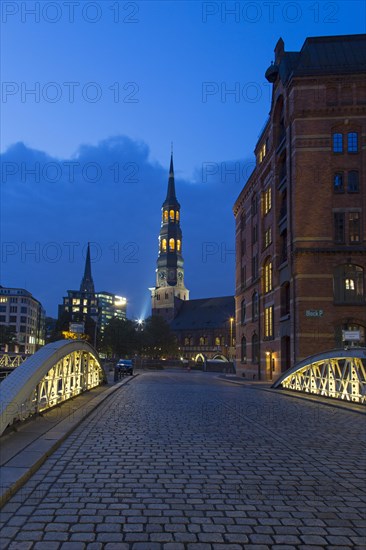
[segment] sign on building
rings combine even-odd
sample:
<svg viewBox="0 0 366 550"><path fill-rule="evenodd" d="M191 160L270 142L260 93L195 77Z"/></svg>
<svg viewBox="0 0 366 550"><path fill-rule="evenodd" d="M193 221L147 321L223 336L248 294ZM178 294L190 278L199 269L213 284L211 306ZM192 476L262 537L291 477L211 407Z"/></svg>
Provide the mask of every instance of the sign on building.
<svg viewBox="0 0 366 550"><path fill-rule="evenodd" d="M322 317L324 312L323 311L323 310L318 309L320 310L306 310L305 314L307 318L308 317Z"/></svg>
<svg viewBox="0 0 366 550"><path fill-rule="evenodd" d="M360 341L360 332L359 330L353 331L349 331L343 330L342 333L342 337L343 341Z"/></svg>

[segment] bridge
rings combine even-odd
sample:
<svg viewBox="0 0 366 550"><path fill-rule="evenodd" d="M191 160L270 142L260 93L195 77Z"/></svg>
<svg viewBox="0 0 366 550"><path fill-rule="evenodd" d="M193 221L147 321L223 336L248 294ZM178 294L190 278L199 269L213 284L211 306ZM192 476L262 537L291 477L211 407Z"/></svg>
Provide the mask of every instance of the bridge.
<svg viewBox="0 0 366 550"><path fill-rule="evenodd" d="M17 421L22 421L33 415L44 411L97 386L103 382L104 376L97 352L91 345L84 341L74 340L61 340L47 345L28 358L13 370L0 385L0 436L7 427Z"/></svg>
<svg viewBox="0 0 366 550"><path fill-rule="evenodd" d="M292 368L287 371L273 384L272 388L282 388L292 390L317 396L358 403L362 404L366 404L366 348L352 348L348 350L334 350L309 357L298 363Z"/></svg>

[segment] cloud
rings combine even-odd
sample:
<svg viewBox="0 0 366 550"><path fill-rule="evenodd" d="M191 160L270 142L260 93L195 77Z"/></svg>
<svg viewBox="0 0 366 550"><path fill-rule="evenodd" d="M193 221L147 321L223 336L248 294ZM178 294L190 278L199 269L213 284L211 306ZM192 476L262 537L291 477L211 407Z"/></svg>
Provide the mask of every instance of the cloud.
<svg viewBox="0 0 366 550"><path fill-rule="evenodd" d="M13 145L1 156L2 234L2 285L27 287L45 306L48 314L57 315L57 307L68 289L78 288L83 272L86 242L92 241L93 273L96 288L125 295L129 302L129 315L149 314L149 287L155 285L155 272L162 203L166 193L169 159L164 167L149 160L150 149L144 142L136 142L125 136L115 136L104 140L95 146L83 144L71 159L56 159L41 151L34 150L20 142ZM196 169L192 181L176 177L177 195L182 207L183 255L185 260L186 282L192 297L232 294L234 290L234 220L231 207L242 187L246 176L244 163L240 164L241 176L229 173L237 161L227 163L205 161ZM174 155L176 174L179 174L179 155Z"/></svg>

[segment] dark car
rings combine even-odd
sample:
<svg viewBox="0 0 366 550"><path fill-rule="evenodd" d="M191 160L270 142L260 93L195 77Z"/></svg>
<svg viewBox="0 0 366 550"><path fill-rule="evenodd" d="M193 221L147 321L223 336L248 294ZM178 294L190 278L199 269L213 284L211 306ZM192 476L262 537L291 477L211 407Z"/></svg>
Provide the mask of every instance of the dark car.
<svg viewBox="0 0 366 550"><path fill-rule="evenodd" d="M132 360L126 359L120 359L117 364L117 368L119 371L120 375L124 376L125 375L133 375L133 364Z"/></svg>

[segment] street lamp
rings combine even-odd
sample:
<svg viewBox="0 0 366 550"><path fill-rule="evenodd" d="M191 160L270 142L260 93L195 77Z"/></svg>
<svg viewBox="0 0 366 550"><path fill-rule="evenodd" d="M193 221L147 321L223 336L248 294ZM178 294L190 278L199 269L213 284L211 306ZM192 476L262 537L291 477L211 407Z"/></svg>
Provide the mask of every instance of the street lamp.
<svg viewBox="0 0 366 550"><path fill-rule="evenodd" d="M231 359L231 356L233 344L233 326L234 318L232 317L231 316L229 320L230 322L230 334L229 351L229 359Z"/></svg>

